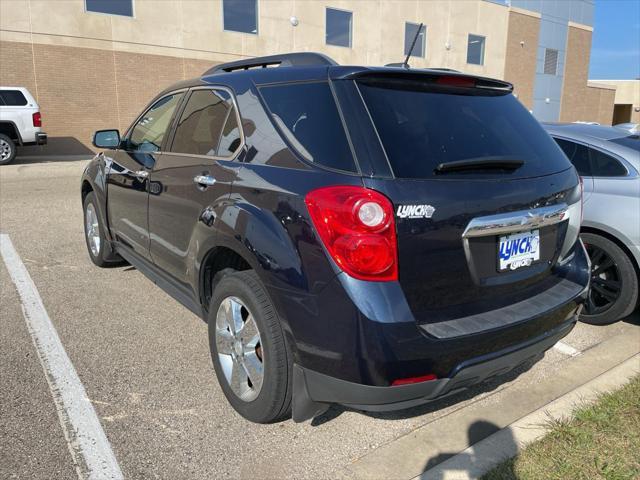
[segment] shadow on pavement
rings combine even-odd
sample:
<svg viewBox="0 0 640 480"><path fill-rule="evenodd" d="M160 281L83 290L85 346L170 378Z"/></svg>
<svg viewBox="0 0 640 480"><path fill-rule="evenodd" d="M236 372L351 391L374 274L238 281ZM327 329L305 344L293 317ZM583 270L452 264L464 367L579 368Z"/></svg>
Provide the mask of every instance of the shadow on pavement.
<svg viewBox="0 0 640 480"><path fill-rule="evenodd" d="M47 145L39 146L27 146L18 148L17 155L13 162L10 163L13 165L43 163L66 161L75 161L92 158L95 154L94 151L89 148L74 137L49 137Z"/></svg>
<svg viewBox="0 0 640 480"><path fill-rule="evenodd" d="M474 467L477 461L478 457L474 452L470 453L464 452L445 452L429 459L425 466L423 475L421 477L430 480L435 480L444 479L447 472L443 470L428 471L445 461L459 454L459 467L463 467L464 471L477 473ZM501 430L498 426L489 421L478 420L470 425L467 432L468 440L468 445L472 446L493 434ZM502 449L511 450L518 447L516 443L511 430L507 428L502 433L501 445ZM501 478L508 479L514 479L518 478L511 464L501 469ZM455 472L461 472L457 468ZM480 458L481 461L485 459Z"/></svg>
<svg viewBox="0 0 640 480"><path fill-rule="evenodd" d="M634 325L640 326L640 307L639 307L630 315L627 317L621 320L621 321Z"/></svg>

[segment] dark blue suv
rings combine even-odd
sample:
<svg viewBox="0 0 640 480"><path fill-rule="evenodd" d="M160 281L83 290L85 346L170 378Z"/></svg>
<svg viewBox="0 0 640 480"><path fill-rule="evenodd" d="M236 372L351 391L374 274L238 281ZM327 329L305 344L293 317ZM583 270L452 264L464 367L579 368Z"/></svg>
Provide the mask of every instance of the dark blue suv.
<svg viewBox="0 0 640 480"><path fill-rule="evenodd" d="M393 67L340 66L321 54L299 53L254 59L215 66L198 79L175 84L158 95L122 136L117 130L96 131L93 144L103 149L84 171L81 187L88 253L98 267L128 262L208 323L211 354L219 382L231 405L248 420L270 423L290 416L298 422L321 414L332 402L363 410L383 411L410 407L463 389L536 359L573 328L589 285L589 261L578 238L582 209L580 178L560 149L512 94L510 83L443 70L416 70Z"/></svg>

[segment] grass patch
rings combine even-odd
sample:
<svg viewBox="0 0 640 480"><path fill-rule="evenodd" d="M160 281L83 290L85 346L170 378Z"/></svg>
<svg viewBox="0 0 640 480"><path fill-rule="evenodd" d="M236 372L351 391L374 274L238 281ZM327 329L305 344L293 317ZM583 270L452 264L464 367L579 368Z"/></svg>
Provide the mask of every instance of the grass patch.
<svg viewBox="0 0 640 480"><path fill-rule="evenodd" d="M481 480L567 480L571 479L590 480L600 479L613 480L640 480L640 376L637 376L620 390L602 395L595 404L578 408L574 412L572 420L554 420L549 422L550 431L546 436L526 447L518 456L505 462L483 476Z"/></svg>

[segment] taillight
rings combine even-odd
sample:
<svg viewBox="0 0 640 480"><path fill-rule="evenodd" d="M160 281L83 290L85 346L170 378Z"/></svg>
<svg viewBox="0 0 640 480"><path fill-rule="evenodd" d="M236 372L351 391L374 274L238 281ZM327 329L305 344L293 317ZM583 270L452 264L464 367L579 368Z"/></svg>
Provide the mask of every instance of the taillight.
<svg viewBox="0 0 640 480"><path fill-rule="evenodd" d="M391 384L393 386L405 385L418 383L435 380L438 378L435 374L428 374L422 376L416 377L412 377L394 380Z"/></svg>
<svg viewBox="0 0 640 480"><path fill-rule="evenodd" d="M41 113L40 112L36 112L32 114L33 126L36 127L41 127L42 125Z"/></svg>
<svg viewBox="0 0 640 480"><path fill-rule="evenodd" d="M351 276L359 279L373 281L390 281L398 279L397 256L397 246L393 208L389 199L377 191L362 187L350 186L331 186L311 191L306 195L305 200L313 223L321 239L332 258L341 269Z"/></svg>

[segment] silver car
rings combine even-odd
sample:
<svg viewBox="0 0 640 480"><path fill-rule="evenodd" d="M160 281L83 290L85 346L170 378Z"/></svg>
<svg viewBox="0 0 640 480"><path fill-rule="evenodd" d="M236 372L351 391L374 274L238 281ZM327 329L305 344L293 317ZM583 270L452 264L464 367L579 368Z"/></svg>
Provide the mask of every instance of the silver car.
<svg viewBox="0 0 640 480"><path fill-rule="evenodd" d="M637 305L640 271L640 136L617 128L582 124L542 124L548 133L552 136L574 165L584 182L584 216L581 235L592 262L592 289L581 320L594 324L605 324L614 322L631 314Z"/></svg>

